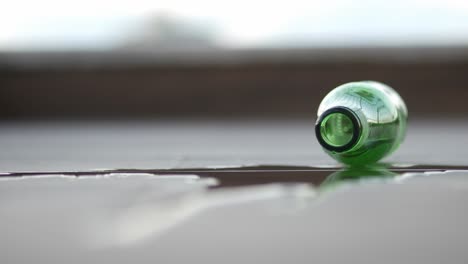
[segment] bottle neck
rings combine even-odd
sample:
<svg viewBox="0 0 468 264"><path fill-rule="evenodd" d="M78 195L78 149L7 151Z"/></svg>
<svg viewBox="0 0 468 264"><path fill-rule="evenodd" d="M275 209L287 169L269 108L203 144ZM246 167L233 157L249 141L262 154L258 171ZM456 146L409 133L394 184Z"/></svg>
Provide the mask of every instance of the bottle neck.
<svg viewBox="0 0 468 264"><path fill-rule="evenodd" d="M325 149L332 152L341 153L349 151L357 148L364 142L364 138L367 137L368 133L367 121L363 113L357 109L352 109L345 107L338 106L329 109L322 113L316 123L315 128L316 135L319 142L322 146Z"/></svg>

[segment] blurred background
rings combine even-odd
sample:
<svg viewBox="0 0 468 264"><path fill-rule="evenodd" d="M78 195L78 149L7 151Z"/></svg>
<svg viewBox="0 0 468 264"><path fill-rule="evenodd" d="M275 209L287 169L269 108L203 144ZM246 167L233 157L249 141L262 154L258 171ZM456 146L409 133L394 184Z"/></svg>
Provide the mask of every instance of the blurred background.
<svg viewBox="0 0 468 264"><path fill-rule="evenodd" d="M318 104L328 91L344 82L373 79L392 85L407 102L411 117L458 117L467 115L468 81L468 2L463 0L436 0L354 1L350 0L228 1L201 0L197 1L159 0L96 1L92 0L70 1L47 0L39 1L18 0L3 5L0 11L0 120L91 119L215 118L219 119L254 118L315 118Z"/></svg>

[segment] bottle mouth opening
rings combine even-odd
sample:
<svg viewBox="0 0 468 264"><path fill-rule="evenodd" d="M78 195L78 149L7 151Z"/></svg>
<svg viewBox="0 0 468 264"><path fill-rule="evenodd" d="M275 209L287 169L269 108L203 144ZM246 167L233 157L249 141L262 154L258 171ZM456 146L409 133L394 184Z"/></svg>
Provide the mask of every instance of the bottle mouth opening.
<svg viewBox="0 0 468 264"><path fill-rule="evenodd" d="M358 118L352 110L344 107L335 107L326 111L320 116L315 128L318 141L327 150L338 152L343 152L352 148L357 142L361 133L361 126Z"/></svg>

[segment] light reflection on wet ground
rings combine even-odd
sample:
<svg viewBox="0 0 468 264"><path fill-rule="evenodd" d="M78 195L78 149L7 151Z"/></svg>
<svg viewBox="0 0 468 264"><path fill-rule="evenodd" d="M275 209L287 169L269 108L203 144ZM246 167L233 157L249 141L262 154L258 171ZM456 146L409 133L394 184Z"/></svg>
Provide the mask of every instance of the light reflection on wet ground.
<svg viewBox="0 0 468 264"><path fill-rule="evenodd" d="M411 259L413 263L440 263L442 255L448 257L454 263L468 256L463 249L468 241L468 233L454 225L468 221L462 201L468 199L468 172L455 168L448 172L441 168L416 166L404 168L326 169L257 166L243 168L174 170L146 172L80 173L78 177L67 175L19 175L2 176L0 183L0 214L1 220L0 259L6 263L28 263L33 261L43 263L75 263L92 262L127 263L130 258L140 263L197 261L195 263L236 263L248 261L239 255L241 251L264 262L281 263L288 259L296 263L309 263L310 259L340 263L351 258L367 263L386 258L398 261ZM433 259L423 254L423 250L436 250L440 256ZM341 252L339 256L332 256L335 250ZM202 252L209 249L213 252Z"/></svg>

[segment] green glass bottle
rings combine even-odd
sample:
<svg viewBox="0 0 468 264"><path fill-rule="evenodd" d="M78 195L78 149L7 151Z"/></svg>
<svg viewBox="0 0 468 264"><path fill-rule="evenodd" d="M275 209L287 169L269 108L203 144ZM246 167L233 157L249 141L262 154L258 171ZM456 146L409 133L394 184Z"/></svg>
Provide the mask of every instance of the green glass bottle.
<svg viewBox="0 0 468 264"><path fill-rule="evenodd" d="M325 96L318 109L318 118L315 128L317 139L325 151L336 160L345 164L362 166L373 164L395 150L403 140L406 132L407 116L407 109L404 102L397 92L385 84L373 81L350 82L339 86Z"/></svg>

